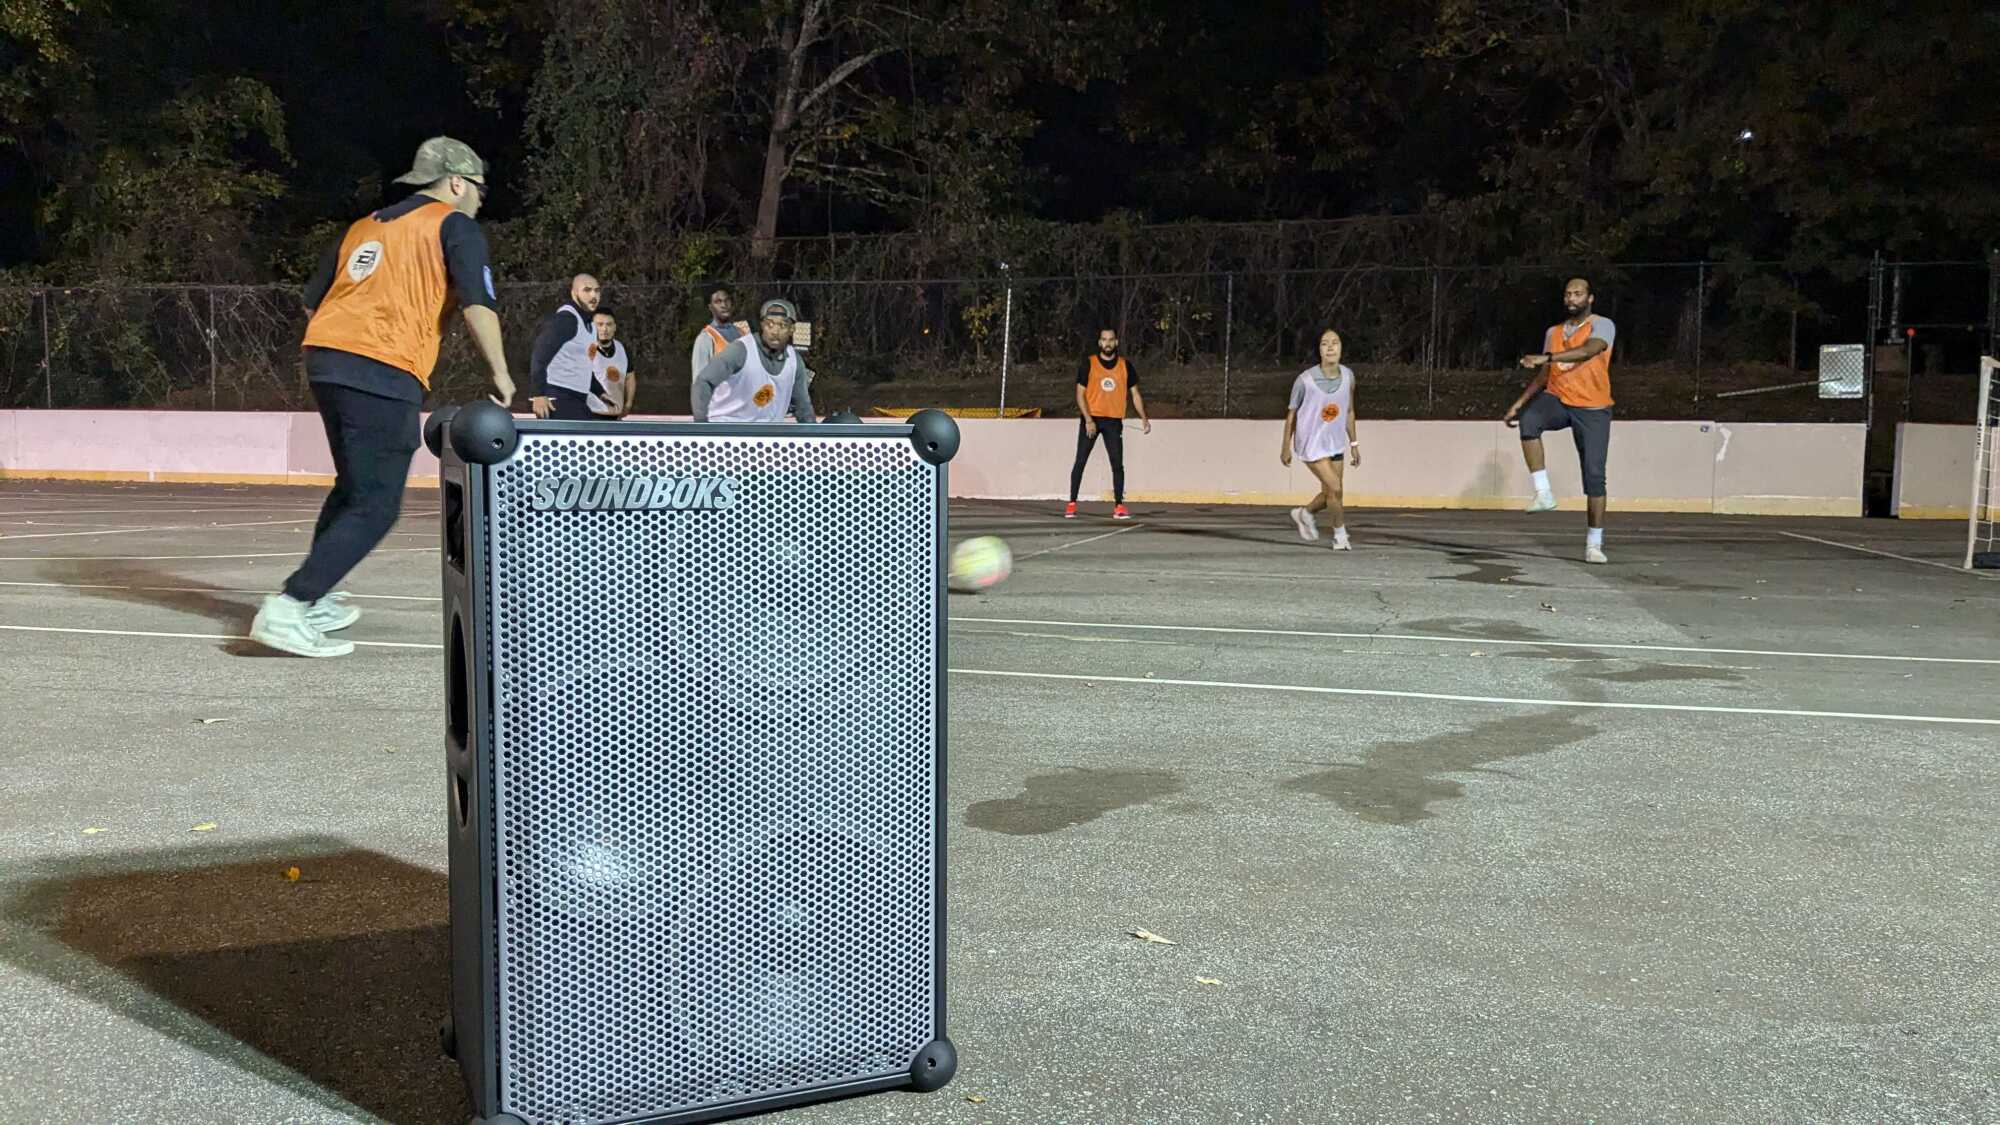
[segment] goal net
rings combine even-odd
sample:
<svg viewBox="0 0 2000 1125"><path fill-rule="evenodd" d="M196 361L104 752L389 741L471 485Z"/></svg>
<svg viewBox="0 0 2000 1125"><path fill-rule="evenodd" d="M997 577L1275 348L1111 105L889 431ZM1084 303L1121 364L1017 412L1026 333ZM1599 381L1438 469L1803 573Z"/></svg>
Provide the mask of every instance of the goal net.
<svg viewBox="0 0 2000 1125"><path fill-rule="evenodd" d="M1981 360L1977 394L1977 412L1974 419L1974 449L1965 566L1969 569L2000 569L2000 512L1995 509L2000 500L2000 388L1995 388L1996 372L2000 372L2000 361L1988 355Z"/></svg>

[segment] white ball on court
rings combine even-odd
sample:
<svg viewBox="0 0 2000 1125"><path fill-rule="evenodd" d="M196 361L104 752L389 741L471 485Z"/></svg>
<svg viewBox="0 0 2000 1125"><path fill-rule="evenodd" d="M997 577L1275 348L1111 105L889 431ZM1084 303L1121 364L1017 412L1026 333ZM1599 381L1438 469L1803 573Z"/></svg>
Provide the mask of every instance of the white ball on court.
<svg viewBox="0 0 2000 1125"><path fill-rule="evenodd" d="M1003 539L993 536L980 536L963 541L954 548L950 556L949 585L954 590L965 592L980 592L996 586L1010 575L1012 562L1011 551Z"/></svg>

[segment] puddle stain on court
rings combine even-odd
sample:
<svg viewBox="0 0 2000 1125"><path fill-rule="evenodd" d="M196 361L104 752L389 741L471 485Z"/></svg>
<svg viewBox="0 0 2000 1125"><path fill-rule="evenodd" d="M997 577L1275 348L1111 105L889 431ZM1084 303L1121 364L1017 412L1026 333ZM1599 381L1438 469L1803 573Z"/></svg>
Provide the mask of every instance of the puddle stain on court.
<svg viewBox="0 0 2000 1125"><path fill-rule="evenodd" d="M1695 681L1722 682L1741 682L1744 678L1740 672L1711 666L1639 662L1635 668L1616 672L1591 672L1579 673L1584 678L1606 683L1653 683Z"/></svg>
<svg viewBox="0 0 2000 1125"><path fill-rule="evenodd" d="M1454 574L1430 576L1435 580L1449 580L1479 584L1527 587L1543 587L1544 583L1521 579L1524 569L1503 561L1506 556L1486 551L1470 550L1455 550L1448 553L1449 561L1469 566L1473 569Z"/></svg>
<svg viewBox="0 0 2000 1125"><path fill-rule="evenodd" d="M1512 776L1503 770L1489 768L1492 764L1544 753L1582 741L1597 733L1597 729L1566 715L1530 715L1487 721L1471 728L1414 741L1380 744L1368 752L1359 765L1342 765L1282 782L1280 788L1329 800L1365 822L1388 825L1407 825L1439 815L1432 805L1465 797L1464 784L1441 775L1470 773Z"/></svg>
<svg viewBox="0 0 2000 1125"><path fill-rule="evenodd" d="M1461 617L1444 617L1404 622L1398 625L1397 631L1409 633L1426 633L1485 640L1510 641L1535 641L1552 639L1543 630L1504 619Z"/></svg>
<svg viewBox="0 0 2000 1125"><path fill-rule="evenodd" d="M1121 809L1151 803L1183 792L1186 783L1177 775L1164 771L1070 768L1027 778L1023 791L1017 796L978 802L967 808L967 826L1015 836L1047 834L1076 827Z"/></svg>

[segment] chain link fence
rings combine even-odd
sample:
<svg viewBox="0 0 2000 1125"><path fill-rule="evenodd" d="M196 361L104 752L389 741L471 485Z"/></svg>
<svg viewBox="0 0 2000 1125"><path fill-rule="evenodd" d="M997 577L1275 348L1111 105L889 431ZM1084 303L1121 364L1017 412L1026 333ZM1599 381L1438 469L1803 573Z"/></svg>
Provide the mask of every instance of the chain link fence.
<svg viewBox="0 0 2000 1125"><path fill-rule="evenodd" d="M1155 415L1278 417L1293 376L1314 362L1320 331L1335 328L1361 381L1364 410L1376 417L1449 418L1497 416L1528 378L1515 359L1541 349L1544 329L1560 317L1563 282L1580 272L1592 281L1598 311L1618 324L1614 384L1621 417L1739 420L1860 420L1865 403L1820 397L1815 384L1821 344L1866 344L1882 376L1875 405L1913 421L1969 421L1979 355L1993 353L1999 287L1992 262L1895 263L1878 259L1798 270L1771 263L1616 264L1597 268L1397 266L1019 277L1002 268L989 278L800 280L738 287L739 311L777 292L794 299L812 325L820 409L941 407L1071 412L1075 369L1103 327L1118 331ZM296 286L161 286L0 289L0 407L308 410L299 346L305 320ZM707 285L619 284L609 278L604 295L635 358L641 412L685 412L692 340L706 318ZM527 393L528 348L538 321L566 297L566 282L503 284L497 301L516 382ZM434 401L468 401L479 394L485 378L463 329L450 332L432 383Z"/></svg>

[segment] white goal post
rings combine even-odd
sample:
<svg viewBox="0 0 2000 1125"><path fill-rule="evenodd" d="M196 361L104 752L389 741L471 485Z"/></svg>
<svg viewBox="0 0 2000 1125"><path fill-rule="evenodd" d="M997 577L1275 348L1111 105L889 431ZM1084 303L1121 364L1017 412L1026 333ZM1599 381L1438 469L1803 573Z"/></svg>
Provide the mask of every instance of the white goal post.
<svg viewBox="0 0 2000 1125"><path fill-rule="evenodd" d="M2000 569L2000 542L1996 542L1996 533L2000 533L2000 511L1996 511L2000 480L2000 435L2000 394L1995 393L1995 375L2000 369L2000 361L1992 356L1983 356L1980 363L1974 431L1973 463L1964 569Z"/></svg>

